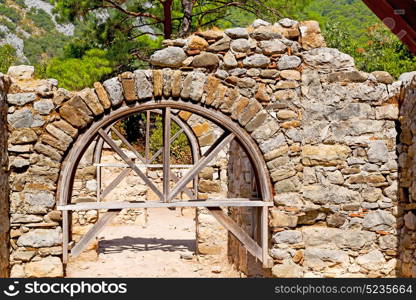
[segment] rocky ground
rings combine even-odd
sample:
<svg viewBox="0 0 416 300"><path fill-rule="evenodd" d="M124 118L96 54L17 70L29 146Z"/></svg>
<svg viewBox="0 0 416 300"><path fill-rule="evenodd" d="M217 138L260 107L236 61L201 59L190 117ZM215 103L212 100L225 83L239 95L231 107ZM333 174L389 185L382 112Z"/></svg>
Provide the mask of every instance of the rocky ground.
<svg viewBox="0 0 416 300"><path fill-rule="evenodd" d="M194 216L190 215L181 216L179 211L164 209L151 209L149 213L148 226L144 228L136 225L108 225L100 235L100 239L97 260L78 259L69 263L67 270L67 277L240 277L239 273L234 270L227 262L226 257L212 256L195 257L195 227Z"/></svg>

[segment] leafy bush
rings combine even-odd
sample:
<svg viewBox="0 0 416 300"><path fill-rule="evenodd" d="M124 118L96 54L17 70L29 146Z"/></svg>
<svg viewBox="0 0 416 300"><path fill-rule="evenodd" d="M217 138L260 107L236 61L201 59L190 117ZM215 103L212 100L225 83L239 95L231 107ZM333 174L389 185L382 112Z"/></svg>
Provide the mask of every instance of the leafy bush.
<svg viewBox="0 0 416 300"><path fill-rule="evenodd" d="M5 4L0 4L0 15L6 16L7 17L11 20L16 23L18 23L22 18L16 9L8 6Z"/></svg>
<svg viewBox="0 0 416 300"><path fill-rule="evenodd" d="M99 81L106 75L112 72L110 61L106 57L106 51L98 49L92 49L87 51L81 59L75 58L55 58L50 61L46 69L46 76L50 78L56 78L59 82L61 87L71 90L78 90L92 85L95 81Z"/></svg>
<svg viewBox="0 0 416 300"><path fill-rule="evenodd" d="M16 50L11 45L7 44L0 46L0 72L5 73L6 73L9 67L17 60L16 55Z"/></svg>
<svg viewBox="0 0 416 300"><path fill-rule="evenodd" d="M0 25L2 25L6 26L9 30L10 32L14 33L16 31L17 25L16 25L13 23L4 18L1 18L0 16Z"/></svg>
<svg viewBox="0 0 416 300"><path fill-rule="evenodd" d="M65 44L70 38L62 34L59 34L55 32L48 32L39 36L32 36L25 40L24 41L24 53L27 58L32 65L43 63L54 57L61 55L62 49Z"/></svg>
<svg viewBox="0 0 416 300"><path fill-rule="evenodd" d="M28 13L27 11L26 17L33 21L34 24L38 27L42 29L46 32L50 32L55 30L55 25L50 15L44 11L39 9L33 8L31 8Z"/></svg>

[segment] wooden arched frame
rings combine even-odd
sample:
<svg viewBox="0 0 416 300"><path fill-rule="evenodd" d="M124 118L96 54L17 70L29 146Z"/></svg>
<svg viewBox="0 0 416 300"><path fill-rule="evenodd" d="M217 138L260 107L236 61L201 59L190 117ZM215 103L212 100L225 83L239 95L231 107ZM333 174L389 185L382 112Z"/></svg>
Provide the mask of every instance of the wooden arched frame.
<svg viewBox="0 0 416 300"><path fill-rule="evenodd" d="M58 209L62 210L63 226L63 261L67 263L68 253L69 231L69 211L99 209L107 209L108 211L78 243L71 251L73 256L79 255L86 246L101 230L103 226L124 208L179 207L207 207L220 223L234 235L247 249L254 256L262 262L264 267L270 267L273 263L268 254L268 207L273 206L272 189L269 173L262 154L257 145L248 133L230 118L215 110L179 100L159 100L131 105L125 104L118 108L110 111L94 122L88 130L78 137L65 159L62 165L57 191ZM121 150L107 134L106 129L119 120L129 115L151 110L162 110L164 122L164 145L166 145L170 137L170 131L171 109L187 111L198 115L216 124L224 130L224 134L208 149L188 172L179 180L174 188L170 191L168 184L170 176L169 159L165 159L169 154L170 149L165 146L163 150L164 164L163 169L164 181L164 189L162 194L153 184ZM125 161L145 182L160 198L162 202L94 202L75 204L70 204L75 174L79 162L91 142L99 136L117 152ZM173 198L185 189L188 182L196 177L201 169L219 153L234 138L245 151L252 164L261 199L211 199L180 202L172 202ZM233 220L223 213L220 207L231 207L233 206L253 207L258 209L260 234L256 241L237 225Z"/></svg>

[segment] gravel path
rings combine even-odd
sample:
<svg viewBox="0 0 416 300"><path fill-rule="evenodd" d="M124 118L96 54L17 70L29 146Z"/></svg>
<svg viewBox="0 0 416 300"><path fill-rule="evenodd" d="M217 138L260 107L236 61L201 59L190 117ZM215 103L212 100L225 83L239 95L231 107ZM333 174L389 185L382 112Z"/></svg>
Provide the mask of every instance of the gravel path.
<svg viewBox="0 0 416 300"><path fill-rule="evenodd" d="M78 259L67 265L67 277L240 277L227 262L226 257L212 256L198 258L194 255L195 251L195 222L193 216L180 216L179 211L163 209L151 209L149 213L148 226L144 228L132 225L111 225L106 227L100 235L98 259L86 261Z"/></svg>

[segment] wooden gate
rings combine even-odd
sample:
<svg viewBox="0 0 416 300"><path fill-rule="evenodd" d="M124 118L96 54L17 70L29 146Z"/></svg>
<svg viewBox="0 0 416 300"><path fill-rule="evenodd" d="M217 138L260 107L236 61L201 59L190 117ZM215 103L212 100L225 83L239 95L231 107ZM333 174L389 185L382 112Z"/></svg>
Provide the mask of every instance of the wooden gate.
<svg viewBox="0 0 416 300"><path fill-rule="evenodd" d="M271 267L272 261L268 254L268 207L273 205L271 187L268 171L260 151L248 133L236 124L233 120L214 110L180 101L163 100L122 107L112 111L96 122L84 133L80 136L66 157L60 176L58 190L59 208L63 214L63 261L67 264L69 248L72 257L78 256L106 225L124 208L189 207L206 207L217 220L243 244L252 255L262 262L264 267ZM246 152L253 166L258 193L258 198L232 198L198 199L198 173L211 162L232 140L237 141ZM96 202L71 203L72 189L76 170L79 162L84 153L94 140L96 143L93 160L97 170L97 189ZM131 170L143 180L148 187L157 195L159 201L105 202L105 197L128 175ZM177 116L178 111L187 111L198 115L214 123L223 130L223 134L204 153L200 153L198 142L190 127ZM130 115L144 112L146 116L145 154L141 155L114 126L116 122ZM70 214L74 211L95 209L107 211L81 239L75 244L70 241L71 235L69 220ZM101 185L101 168L107 165L101 163L101 155L104 142L123 160L124 164L116 166L125 168L111 183L103 189ZM222 209L227 207L253 207L258 235L254 238L238 226ZM192 164L185 166L173 166L170 159L172 142L182 133L186 134L190 144L192 153ZM163 146L151 156L149 149L149 133L151 114L158 114L162 116L163 128ZM158 189L157 185L140 169L160 166L163 170L163 180L162 189ZM124 147L134 153L136 164L111 137L116 136L122 143ZM184 167L189 168L183 176L179 177L172 172L172 167ZM191 200L179 200L175 198L183 191ZM176 133L172 134L172 122L176 123L180 128ZM162 154L162 163L158 165L154 161ZM172 188L171 183L175 184Z"/></svg>

